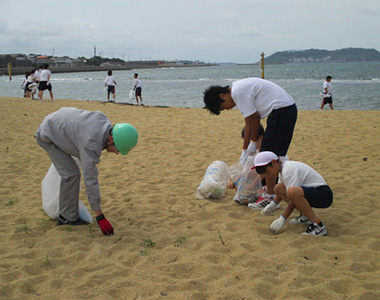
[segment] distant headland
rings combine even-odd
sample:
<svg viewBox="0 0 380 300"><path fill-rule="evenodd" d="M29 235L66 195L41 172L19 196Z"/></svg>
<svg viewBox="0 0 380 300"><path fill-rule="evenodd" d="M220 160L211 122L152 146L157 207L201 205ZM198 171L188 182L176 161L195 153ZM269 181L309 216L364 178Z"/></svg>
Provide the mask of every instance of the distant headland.
<svg viewBox="0 0 380 300"><path fill-rule="evenodd" d="M365 62L380 61L380 52L375 49L353 48L342 48L344 49L332 50L328 50L312 49L296 51L292 50L277 52L265 58L265 64L275 64L298 63L311 63L334 62Z"/></svg>

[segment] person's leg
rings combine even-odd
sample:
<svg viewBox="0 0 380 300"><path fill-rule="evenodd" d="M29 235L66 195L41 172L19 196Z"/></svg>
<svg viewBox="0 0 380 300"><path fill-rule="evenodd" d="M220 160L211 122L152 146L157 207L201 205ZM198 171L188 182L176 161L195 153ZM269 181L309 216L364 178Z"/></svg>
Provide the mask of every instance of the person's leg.
<svg viewBox="0 0 380 300"><path fill-rule="evenodd" d="M79 193L81 173L76 163L72 157L47 140L43 140L37 132L36 137L37 143L46 151L61 177L59 207L60 214L66 219L70 221L76 221L79 217Z"/></svg>
<svg viewBox="0 0 380 300"><path fill-rule="evenodd" d="M293 203L298 211L303 215L307 217L312 222L317 223L319 220L316 216L310 205L308 201L305 197L304 190L300 187L293 187L291 188L290 188L286 191L287 199ZM289 215L284 215L285 219L289 217Z"/></svg>
<svg viewBox="0 0 380 300"><path fill-rule="evenodd" d="M51 85L49 85L49 88L48 88L51 100L52 101L54 102L54 99Z"/></svg>
<svg viewBox="0 0 380 300"><path fill-rule="evenodd" d="M325 103L324 104L324 100L323 98L320 109L323 110Z"/></svg>

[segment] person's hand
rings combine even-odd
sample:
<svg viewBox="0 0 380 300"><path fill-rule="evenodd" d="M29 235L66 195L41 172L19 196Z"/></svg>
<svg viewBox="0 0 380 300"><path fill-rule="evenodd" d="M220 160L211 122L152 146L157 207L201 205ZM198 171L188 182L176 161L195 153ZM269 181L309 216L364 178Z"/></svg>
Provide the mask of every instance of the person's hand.
<svg viewBox="0 0 380 300"><path fill-rule="evenodd" d="M247 150L242 150L242 151L239 161L241 165L245 165L244 164L248 156Z"/></svg>
<svg viewBox="0 0 380 300"><path fill-rule="evenodd" d="M270 229L269 229L272 234L277 234L280 229L282 228L286 221L286 219L281 215L279 218L274 220L270 226Z"/></svg>
<svg viewBox="0 0 380 300"><path fill-rule="evenodd" d="M250 156L255 154L256 150L256 142L250 141L249 145L247 149L248 155Z"/></svg>
<svg viewBox="0 0 380 300"><path fill-rule="evenodd" d="M100 214L100 215L96 217L97 222L100 228L104 235L105 235L109 236L114 234L114 230L112 226L109 221L105 218L104 214Z"/></svg>

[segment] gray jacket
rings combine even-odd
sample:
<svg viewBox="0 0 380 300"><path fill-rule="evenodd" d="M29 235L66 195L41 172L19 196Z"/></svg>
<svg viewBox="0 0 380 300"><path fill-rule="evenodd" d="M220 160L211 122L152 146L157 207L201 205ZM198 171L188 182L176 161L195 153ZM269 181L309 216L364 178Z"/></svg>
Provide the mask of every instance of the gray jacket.
<svg viewBox="0 0 380 300"><path fill-rule="evenodd" d="M99 111L89 111L68 107L64 107L57 111L48 115L39 126L38 132L42 140L48 140L69 155L79 158L82 168L84 182L87 196L92 210L101 210L100 204L101 200L98 179L98 170L96 166L100 161L100 157L103 149L107 146L108 141L112 124L105 114Z"/></svg>

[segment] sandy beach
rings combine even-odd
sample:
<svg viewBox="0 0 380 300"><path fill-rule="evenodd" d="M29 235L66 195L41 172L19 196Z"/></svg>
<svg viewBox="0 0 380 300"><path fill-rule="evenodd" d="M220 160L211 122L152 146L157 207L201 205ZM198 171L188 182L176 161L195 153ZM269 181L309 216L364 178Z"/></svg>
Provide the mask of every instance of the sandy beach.
<svg viewBox="0 0 380 300"><path fill-rule="evenodd" d="M328 237L310 237L299 234L307 228L303 225L287 225L279 235L272 235L268 230L270 223L284 211L284 205L271 217L232 202L234 191L229 189L221 200L198 200L195 193L207 167L212 161L219 160L231 165L239 159L242 142L240 135L244 122L238 110L224 112L219 116L214 116L202 109L145 107L85 101L59 100L43 103L29 99L0 97L1 123L0 158L1 162L0 205L0 299L47 299L51 300L82 299L112 300L117 299L229 299L233 300L254 299L275 299L304 300L311 299L380 300L380 183L380 111L300 111L292 143L288 154L290 159L304 162L317 170L326 180L334 192L334 203L329 209L315 211L327 226ZM58 226L42 210L41 183L51 163L47 155L36 143L34 136L36 129L46 115L64 106L103 111L113 123L126 122L133 124L139 132L139 144L127 157L103 152L98 168L103 211L115 229L115 236L105 238L96 224L78 227ZM80 199L89 207L85 192L82 188Z"/></svg>

